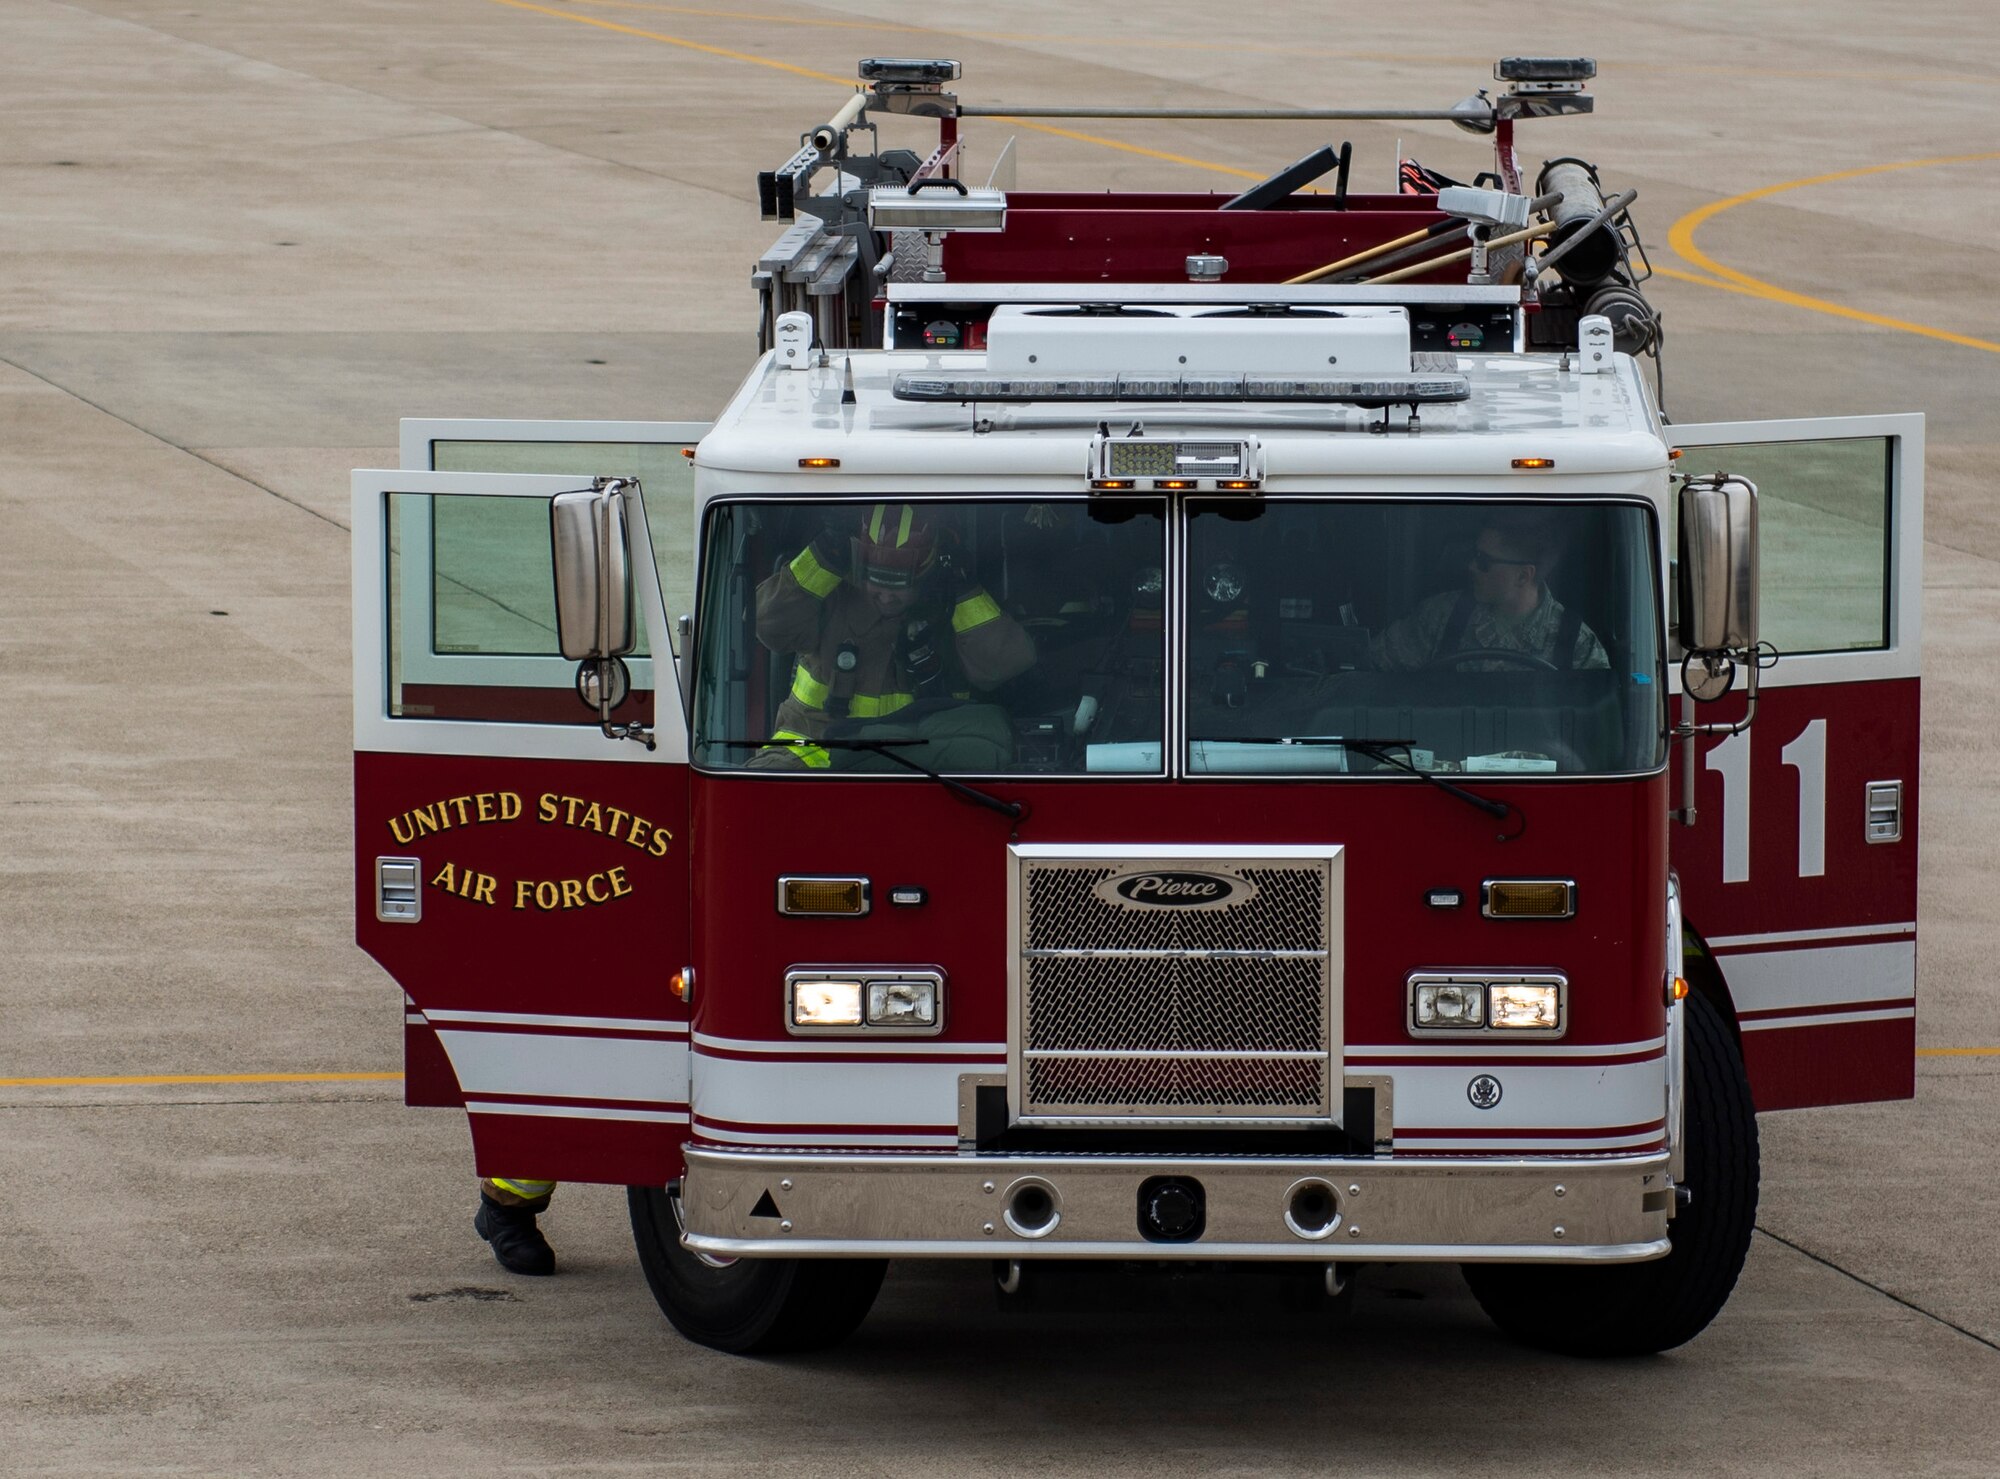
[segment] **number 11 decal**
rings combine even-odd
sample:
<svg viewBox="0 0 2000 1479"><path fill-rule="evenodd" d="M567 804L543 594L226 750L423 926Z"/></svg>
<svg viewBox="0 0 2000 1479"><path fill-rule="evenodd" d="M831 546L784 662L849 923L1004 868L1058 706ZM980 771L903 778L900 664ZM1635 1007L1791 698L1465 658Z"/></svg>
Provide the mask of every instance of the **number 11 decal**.
<svg viewBox="0 0 2000 1479"><path fill-rule="evenodd" d="M1799 826L1798 851L1798 873L1801 878L1824 876L1825 870L1826 719L1816 719L1809 722L1801 733L1781 751L1781 761L1798 772Z"/></svg>
<svg viewBox="0 0 2000 1479"><path fill-rule="evenodd" d="M1797 771L1799 821L1797 871L1800 878L1824 876L1825 868L1826 719L1812 719L1797 736L1781 750L1781 763ZM1722 783L1723 883L1748 882L1750 878L1751 822L1751 730L1723 739L1706 753L1705 767L1718 773Z"/></svg>

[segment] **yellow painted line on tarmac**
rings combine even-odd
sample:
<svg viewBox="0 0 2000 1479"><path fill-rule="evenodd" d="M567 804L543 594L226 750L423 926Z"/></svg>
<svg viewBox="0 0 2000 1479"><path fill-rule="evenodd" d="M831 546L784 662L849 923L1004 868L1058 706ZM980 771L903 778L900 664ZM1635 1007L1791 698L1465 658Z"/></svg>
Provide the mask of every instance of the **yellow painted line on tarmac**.
<svg viewBox="0 0 2000 1479"><path fill-rule="evenodd" d="M1915 1049L1918 1057L1971 1057L2000 1056L2000 1045L1986 1047L1963 1047L1921 1048Z"/></svg>
<svg viewBox="0 0 2000 1479"><path fill-rule="evenodd" d="M1687 262L1753 296L1794 307L1989 352L2000 353L2000 343L1866 311L1789 290L1724 265L1703 252L1695 243L1695 231L1713 218L1735 207L1801 188L1901 170L2000 160L2000 151L1895 162L1824 174L1767 186L1704 205L1682 217L1669 231L1669 246Z"/></svg>
<svg viewBox="0 0 2000 1479"><path fill-rule="evenodd" d="M715 56L828 82L854 91L856 80L769 58L626 25L522 0L489 0L494 3ZM1258 180L1266 177L1265 172L1234 167L1081 132L1010 118L996 120L1034 131L1157 160Z"/></svg>
<svg viewBox="0 0 2000 1479"><path fill-rule="evenodd" d="M156 1075L77 1077L0 1078L0 1088L108 1087L179 1085L219 1085L401 1081L405 1076L400 1072L327 1072L323 1073L265 1073L218 1075Z"/></svg>
<svg viewBox="0 0 2000 1479"><path fill-rule="evenodd" d="M856 80L769 58L625 25L523 0L490 0L490 2L598 28L660 42L696 52L751 64L837 85L856 91Z"/></svg>

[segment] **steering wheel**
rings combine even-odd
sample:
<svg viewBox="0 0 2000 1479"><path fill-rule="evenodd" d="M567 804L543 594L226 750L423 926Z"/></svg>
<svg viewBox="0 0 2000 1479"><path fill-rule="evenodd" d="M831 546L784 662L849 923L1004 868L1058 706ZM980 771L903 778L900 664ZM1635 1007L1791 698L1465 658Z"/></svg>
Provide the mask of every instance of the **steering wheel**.
<svg viewBox="0 0 2000 1479"><path fill-rule="evenodd" d="M1462 649L1452 653L1433 657L1422 664L1421 671L1456 668L1465 663L1477 660L1509 662L1521 667L1540 671L1555 672L1561 671L1554 662L1533 653L1512 649L1480 647Z"/></svg>

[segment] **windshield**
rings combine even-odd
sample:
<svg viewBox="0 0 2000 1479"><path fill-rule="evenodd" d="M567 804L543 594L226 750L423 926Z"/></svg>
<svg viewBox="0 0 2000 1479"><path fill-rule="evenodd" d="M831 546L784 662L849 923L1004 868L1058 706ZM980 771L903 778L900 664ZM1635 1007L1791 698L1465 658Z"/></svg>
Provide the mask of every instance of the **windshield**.
<svg viewBox="0 0 2000 1479"><path fill-rule="evenodd" d="M1350 500L1190 504L1186 662L1187 768L1193 774L1372 772L1402 763L1427 772L1514 774L1647 772L1663 763L1664 717L1653 523L1649 509L1636 505Z"/></svg>
<svg viewBox="0 0 2000 1479"><path fill-rule="evenodd" d="M1165 501L1124 499L1109 506L1077 499L809 503L797 501L716 504L708 520L696 684L694 758L705 767L770 771L908 773L902 759L936 771L970 775L1082 773L1099 752L1129 758L1123 768L1159 773L1163 730Z"/></svg>
<svg viewBox="0 0 2000 1479"><path fill-rule="evenodd" d="M1179 664L1188 775L1380 773L1604 774L1651 771L1664 762L1655 525L1646 506L1413 500L1189 500L1182 558L1168 556L1166 501L1071 499L719 502L709 511L696 680L693 755L705 767L749 771L1161 775L1170 657ZM1170 653L1167 621L1178 612L1184 632ZM1166 571L1187 571L1178 601Z"/></svg>

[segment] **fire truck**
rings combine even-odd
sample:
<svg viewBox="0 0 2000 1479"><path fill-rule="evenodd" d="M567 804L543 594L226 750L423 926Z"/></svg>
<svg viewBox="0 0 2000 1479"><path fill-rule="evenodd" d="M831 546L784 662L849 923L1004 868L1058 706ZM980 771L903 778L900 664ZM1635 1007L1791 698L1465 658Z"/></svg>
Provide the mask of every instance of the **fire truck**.
<svg viewBox="0 0 2000 1479"><path fill-rule="evenodd" d="M1923 418L1672 422L1633 200L1573 156L1524 165L1519 138L1593 109L1587 58L1511 58L1465 102L1433 109L1157 110L968 103L954 62L885 57L758 189L781 234L754 270L760 357L713 421L405 421L400 468L353 475L357 939L404 991L407 1102L464 1109L480 1173L626 1185L640 1262L666 1316L689 1339L732 1352L825 1347L861 1323L892 1259L987 1259L1005 1296L1045 1267L1257 1263L1329 1298L1369 1263L1455 1262L1498 1326L1524 1342L1588 1355L1660 1351L1694 1338L1723 1307L1745 1258L1758 1198L1757 1112L1913 1094ZM1462 183L1414 159L1378 160L1368 193L1349 145L1326 147L1237 194L1018 190L1010 144L974 170L966 120L1113 117L1444 120L1481 139L1491 165Z"/></svg>

